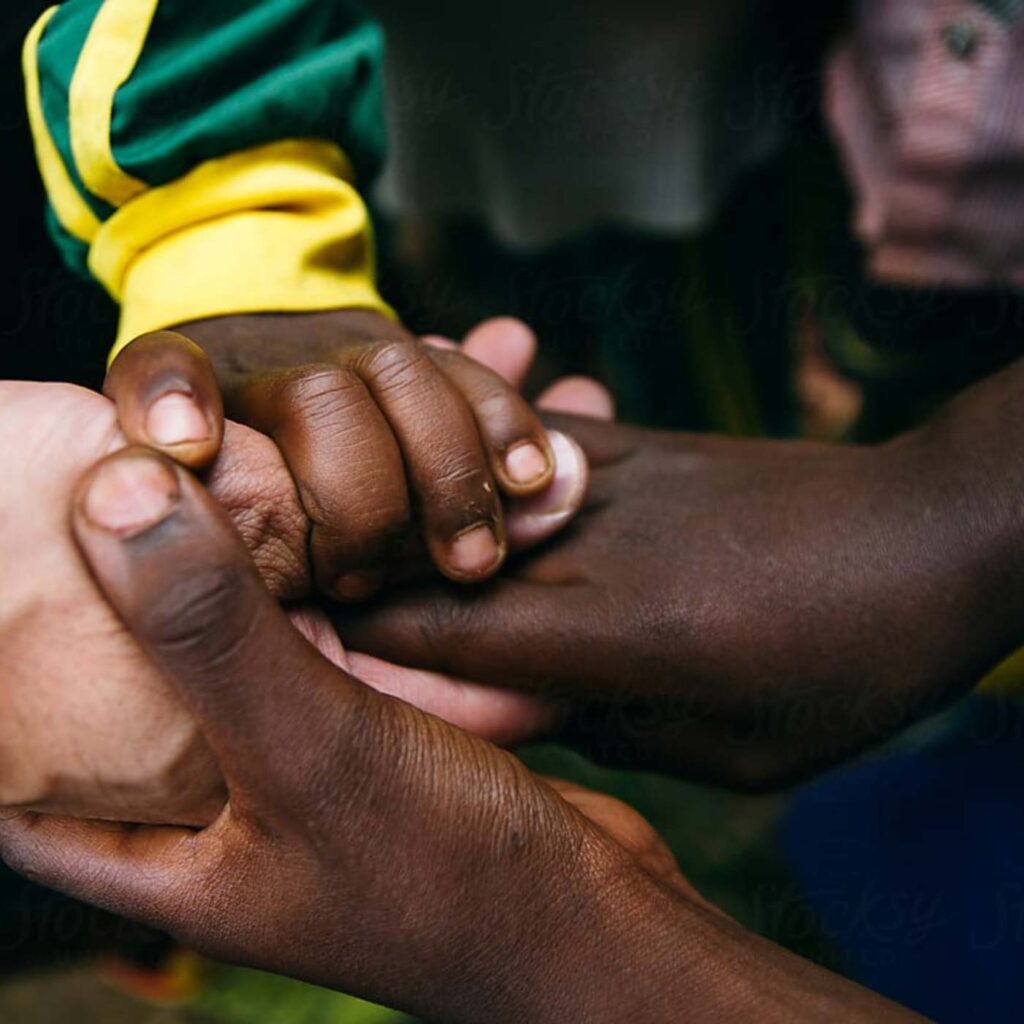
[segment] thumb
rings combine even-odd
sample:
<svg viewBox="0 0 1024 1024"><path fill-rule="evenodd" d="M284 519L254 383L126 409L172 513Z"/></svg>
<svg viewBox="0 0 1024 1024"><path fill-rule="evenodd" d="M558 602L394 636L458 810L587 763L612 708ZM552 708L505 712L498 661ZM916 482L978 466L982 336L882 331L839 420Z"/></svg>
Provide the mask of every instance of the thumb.
<svg viewBox="0 0 1024 1024"><path fill-rule="evenodd" d="M164 331L142 336L130 344L117 355L108 372L103 392L116 403L121 429L131 443L153 448L194 469L203 468L215 458L221 446L224 428L223 404L213 370L204 352L184 335Z"/></svg>
<svg viewBox="0 0 1024 1024"><path fill-rule="evenodd" d="M587 458L579 444L568 435L557 431L548 431L548 439L555 465L555 473L551 484L541 493L532 497L510 500L506 512L506 528L511 550L524 550L541 544L565 528L577 515L585 500L590 476Z"/></svg>
<svg viewBox="0 0 1024 1024"><path fill-rule="evenodd" d="M78 545L110 604L195 716L222 769L234 806L241 795L250 807L272 808L284 798L293 803L319 739L333 746L334 739L358 731L355 720L375 694L321 656L294 627L263 585L242 541L219 506L193 476L155 453L136 448L122 451L95 466L81 483L74 505L73 526ZM359 745L351 742L336 749L347 750Z"/></svg>

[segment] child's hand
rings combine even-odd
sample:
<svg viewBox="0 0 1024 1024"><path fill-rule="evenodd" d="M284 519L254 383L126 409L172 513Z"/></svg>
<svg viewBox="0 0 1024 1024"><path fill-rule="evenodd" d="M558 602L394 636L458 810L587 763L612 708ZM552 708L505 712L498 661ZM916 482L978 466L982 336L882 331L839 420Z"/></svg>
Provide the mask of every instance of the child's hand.
<svg viewBox="0 0 1024 1024"><path fill-rule="evenodd" d="M190 466L206 464L219 447L220 391L231 416L273 437L285 456L311 521L310 549L317 585L326 594L348 600L371 596L408 547L411 524L415 521L431 559L448 578L469 582L486 579L499 569L508 547L500 496L526 498L544 491L554 478L554 459L547 435L530 406L499 376L457 351L424 345L378 314L355 310L321 314L233 317L191 325L183 330L209 354L216 374L183 342L173 346L140 338L114 361L107 390L118 398L123 428L135 440L156 445ZM155 403L139 376L158 385L163 397ZM131 388L118 387L129 366L134 382ZM181 387L167 386L177 376Z"/></svg>

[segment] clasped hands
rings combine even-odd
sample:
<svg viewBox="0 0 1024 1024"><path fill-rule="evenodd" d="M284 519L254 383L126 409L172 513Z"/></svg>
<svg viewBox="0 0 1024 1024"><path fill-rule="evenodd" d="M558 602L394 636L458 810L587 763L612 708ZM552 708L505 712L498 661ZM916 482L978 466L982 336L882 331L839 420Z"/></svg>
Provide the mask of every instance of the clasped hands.
<svg viewBox="0 0 1024 1024"><path fill-rule="evenodd" d="M574 418L558 424L586 449L593 479L582 513L564 534L478 593L428 584L332 616L364 655L345 654L324 617L290 609L308 643L278 604L334 577L319 574L301 469L261 436L230 423L204 489L176 463L133 447L88 464L124 445L112 407L95 396L59 387L44 395L59 425L17 451L18 424L40 417L44 396L34 385L6 385L0 425L18 457L12 492L42 498L27 532L12 501L3 506L16 597L2 629L26 644L2 650L12 704L7 729L28 721L71 656L78 679L59 693L69 771L51 771L41 792L17 783L33 774L31 757L3 766L6 802L51 812L17 814L0 829L0 851L15 868L100 906L157 925L211 955L292 974L444 1020L675 1019L683 999L699 1020L757 1011L760 1019L797 1019L800 1012L872 1020L896 1010L744 933L697 897L649 827L622 805L531 774L486 739L504 742L553 733L605 759L641 763L747 786L772 785L840 759L963 691L990 662L1016 644L1020 610L989 596L1017 572L1015 524L994 514L1019 481L1002 476L981 505L963 475L942 469L959 448L981 453L992 406L1020 391L1019 371L964 398L934 426L878 449L742 442L657 434ZM506 517L508 546L535 544L569 522L582 496L571 484L550 506L552 467L541 489ZM129 378L168 382L167 359L201 392L187 349L156 342ZM122 755L121 773L105 763L98 794L74 760L90 750ZM130 438L147 403L133 409L113 374L111 387ZM578 483L583 462L568 441L547 449ZM62 602L31 596L45 574L61 581ZM190 445L172 450L179 462L200 462L210 454ZM421 550L440 568L448 550L427 540ZM996 481L990 458L976 456L971 472ZM107 692L102 720L87 721L100 686ZM641 986L627 981L639 961L650 965ZM407 673L372 658L375 653L416 667ZM112 818L107 826L52 814ZM922 533L921 509L938 510Z"/></svg>
<svg viewBox="0 0 1024 1024"><path fill-rule="evenodd" d="M537 1019L527 1000L543 1001L542 975L577 945L566 930L553 944L543 934L540 911L555 925L575 910L574 890L618 928L619 873L698 900L651 829L631 809L563 782L535 779L508 754L384 694L388 689L500 741L544 729L548 711L538 702L345 652L322 612L280 603L309 587L308 521L280 452L260 434L212 416L216 458L202 486L176 462L126 443L123 426L146 405L146 386L201 389L204 365L181 339L164 337L140 345L112 376L109 389L121 406L75 387L3 384L0 423L9 457L3 509L7 611L2 623L5 697L0 852L15 869L103 907L157 925L208 954L283 971L447 1019L477 1019L481 1006L502 1007L494 1019ZM571 519L584 495L587 465L575 445L555 433L553 481L539 497L510 505L506 527L512 549L540 542ZM467 351L487 359L496 340L507 362L510 340L495 324L467 340ZM601 391L570 382L551 397L601 409ZM451 963L467 965L464 992L446 981ZM206 461L210 453L177 450L179 461ZM279 844L262 842L278 829L270 820L284 811ZM498 893L510 898L506 911L493 906ZM520 353L518 375L529 361L528 344Z"/></svg>
<svg viewBox="0 0 1024 1024"><path fill-rule="evenodd" d="M3 664L5 714L0 722L0 806L120 820L205 824L220 810L225 796L220 775L196 724L100 594L67 529L69 499L80 476L95 462L135 441L162 447L142 429L148 410L161 407L165 424L167 407L190 394L209 423L207 440L163 447L177 462L205 467L204 483L230 517L269 592L286 604L294 624L330 659L380 689L401 696L497 742L512 742L541 728L548 712L526 697L458 682L427 671L408 670L344 649L334 628L310 600L317 568L315 530L282 451L265 436L233 422L223 423L219 392L204 356L182 337L168 334L138 341L115 364L106 384L111 400L69 385L1 384L0 427L7 470L0 505L4 598L0 612L0 658ZM555 477L538 498L510 502L505 527L513 550L537 543L566 524L577 511L586 487L586 464L578 448L563 435L553 434L550 443L557 462ZM532 356L532 337L500 320L484 326L467 339L465 352L479 361L490 359L516 380L526 373ZM358 522L360 500L372 502L380 488L366 496L354 485L343 495ZM600 388L570 382L566 394L601 403ZM343 481L348 463L342 462L333 472Z"/></svg>

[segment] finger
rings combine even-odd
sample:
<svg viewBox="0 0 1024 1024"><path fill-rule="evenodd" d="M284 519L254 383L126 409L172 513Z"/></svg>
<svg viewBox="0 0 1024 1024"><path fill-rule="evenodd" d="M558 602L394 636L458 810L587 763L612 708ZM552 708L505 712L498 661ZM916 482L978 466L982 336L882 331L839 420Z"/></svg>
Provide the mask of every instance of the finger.
<svg viewBox="0 0 1024 1024"><path fill-rule="evenodd" d="M589 464L581 448L575 440L560 432L550 431L549 440L555 463L555 477L546 490L532 498L509 500L505 514L505 527L510 552L521 552L537 546L552 538L572 522L582 507L586 498L590 479ZM387 576L387 585L399 585L427 578L431 566L425 551L414 542L409 545L400 564L396 564Z"/></svg>
<svg viewBox="0 0 1024 1024"><path fill-rule="evenodd" d="M494 475L507 495L514 497L526 497L541 493L550 483L554 473L554 461L545 431L536 413L522 396L493 371L459 353L440 350L433 353L434 359L464 396L474 414L479 433L486 447Z"/></svg>
<svg viewBox="0 0 1024 1024"><path fill-rule="evenodd" d="M190 829L143 827L25 814L0 824L0 857L11 869L34 882L110 912L167 931L189 890L199 888L191 882L197 877L203 862L205 844Z"/></svg>
<svg viewBox="0 0 1024 1024"><path fill-rule="evenodd" d="M323 657L342 670L351 673L351 666L348 653L345 649L337 632L326 615L320 608L313 605L303 604L289 608L288 616L293 625L313 647L317 649Z"/></svg>
<svg viewBox="0 0 1024 1024"><path fill-rule="evenodd" d="M224 774L233 809L241 793L251 802L276 794L289 805L308 780L318 736L333 750L338 739L351 734L350 708L365 713L368 690L324 659L306 642L262 584L242 542L222 510L192 476L156 454L130 448L100 463L84 479L75 498L73 524L79 547L110 604L194 714ZM361 715L358 730L372 741L374 734L369 718Z"/></svg>
<svg viewBox="0 0 1024 1024"><path fill-rule="evenodd" d="M516 318L504 317L485 321L468 334L462 345L463 353L496 373L515 389L521 391L536 356L537 342L535 334L526 324Z"/></svg>
<svg viewBox="0 0 1024 1024"><path fill-rule="evenodd" d="M561 718L558 707L551 702L532 696L483 686L431 672L403 667L371 656L345 650L335 628L322 610L306 606L292 609L288 617L306 639L329 661L377 691L394 697L492 743L509 746L527 741L552 730Z"/></svg>
<svg viewBox="0 0 1024 1024"><path fill-rule="evenodd" d="M570 436L557 431L552 431L547 435L555 464L554 477L550 485L540 494L532 498L511 500L506 511L506 530L511 551L520 551L533 547L551 538L570 523L581 508L587 493L589 477L589 466L582 449Z"/></svg>
<svg viewBox="0 0 1024 1024"><path fill-rule="evenodd" d="M225 442L215 463L203 478L204 484L234 523L258 569L266 587L281 601L295 600L309 595L313 590L312 567L310 563L310 521L289 468L278 446L266 435L236 422L228 421L225 426Z"/></svg>
<svg viewBox="0 0 1024 1024"><path fill-rule="evenodd" d="M588 460L575 440L558 431L550 431L549 440L556 467L554 480L544 492L532 498L510 500L505 515L505 527L510 552L520 552L538 546L553 537L571 523L582 507L587 496L590 479ZM430 563L424 551L413 542L407 549L401 564L394 567L387 577L388 585L400 585L427 578Z"/></svg>
<svg viewBox="0 0 1024 1024"><path fill-rule="evenodd" d="M429 347L445 350L453 351L458 349L458 345L453 341L445 337L438 335L425 335L420 338L421 342Z"/></svg>
<svg viewBox="0 0 1024 1024"><path fill-rule="evenodd" d="M348 658L350 669L356 677L379 692L390 695L494 744L506 747L526 742L553 730L561 717L558 704L536 696L485 686L433 672L402 667L366 654L350 651Z"/></svg>
<svg viewBox="0 0 1024 1024"><path fill-rule="evenodd" d="M404 665L503 688L559 696L558 681L552 677L551 662L558 652L577 651L573 675L598 677L606 654L601 651L601 642L593 638L592 622L605 614L601 599L590 588L567 581L559 585L539 584L524 580L503 578L491 584L484 593L466 593L448 588L427 588L396 595L385 603L370 608L333 610L331 615L349 648Z"/></svg>
<svg viewBox="0 0 1024 1024"><path fill-rule="evenodd" d="M593 379L584 377L570 377L557 382L546 390L538 399L536 404L539 409L608 421L615 420L615 404L611 393L602 385Z"/></svg>
<svg viewBox="0 0 1024 1024"><path fill-rule="evenodd" d="M192 468L202 468L213 460L220 448L224 427L224 409L213 369L202 350L183 335L168 331L141 336L120 352L109 369L103 392L116 403L121 427L130 443L151 447Z"/></svg>
<svg viewBox="0 0 1024 1024"><path fill-rule="evenodd" d="M404 456L406 473L431 559L440 571L455 581L474 582L488 578L500 568L506 553L503 514L490 463L472 413L463 396L431 358L431 350L416 342L389 342L352 353L350 367L360 375L388 421Z"/></svg>
<svg viewBox="0 0 1024 1024"><path fill-rule="evenodd" d="M310 555L319 591L341 601L363 600L375 593L383 583L383 571L412 518L401 451L390 425L362 379L353 370L326 364L297 371L274 373L233 383L225 390L230 414L273 438L285 458L310 521Z"/></svg>
<svg viewBox="0 0 1024 1024"><path fill-rule="evenodd" d="M548 429L563 432L572 438L582 449L590 466L592 481L596 471L629 458L636 450L638 442L642 439L649 445L657 440L658 435L653 432L588 417L545 411L543 421ZM672 435L677 443L680 435Z"/></svg>

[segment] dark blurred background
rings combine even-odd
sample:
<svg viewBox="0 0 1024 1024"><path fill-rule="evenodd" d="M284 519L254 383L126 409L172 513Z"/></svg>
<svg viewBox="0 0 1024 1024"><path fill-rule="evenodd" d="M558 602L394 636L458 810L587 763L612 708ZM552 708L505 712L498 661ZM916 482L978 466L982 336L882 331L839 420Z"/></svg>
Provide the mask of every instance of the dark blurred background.
<svg viewBox="0 0 1024 1024"><path fill-rule="evenodd" d="M35 165L25 110L21 70L21 44L30 26L48 5L40 0L7 0L0 22L0 155L0 194L3 198L2 273L0 277L0 376L7 378L72 381L96 387L101 382L104 358L116 321L116 309L101 289L65 270L47 237L43 223L44 196Z"/></svg>

